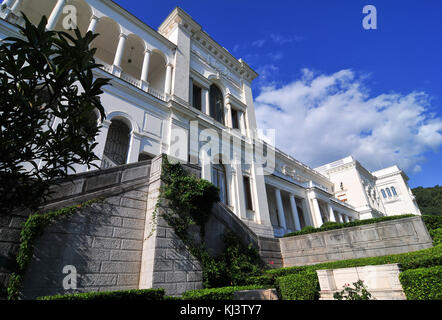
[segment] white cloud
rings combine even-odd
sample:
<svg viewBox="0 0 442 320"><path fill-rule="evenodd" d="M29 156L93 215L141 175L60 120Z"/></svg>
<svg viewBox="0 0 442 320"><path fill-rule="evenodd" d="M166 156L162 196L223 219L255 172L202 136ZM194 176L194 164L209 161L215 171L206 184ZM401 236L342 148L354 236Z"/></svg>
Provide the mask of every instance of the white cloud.
<svg viewBox="0 0 442 320"><path fill-rule="evenodd" d="M407 94L389 93L371 97L364 85L364 77L359 77L351 70L342 70L330 75L319 75L305 68L301 78L281 87L263 85L255 103L258 126L263 129L276 128L276 143L278 147L311 166L315 167L347 156L352 155L370 170L375 170L395 164L406 170L417 172L421 169L420 164L424 159L424 152L435 151L442 145L442 120L429 113L430 97L422 92L412 92ZM273 68L268 68L265 72L274 72Z"/></svg>

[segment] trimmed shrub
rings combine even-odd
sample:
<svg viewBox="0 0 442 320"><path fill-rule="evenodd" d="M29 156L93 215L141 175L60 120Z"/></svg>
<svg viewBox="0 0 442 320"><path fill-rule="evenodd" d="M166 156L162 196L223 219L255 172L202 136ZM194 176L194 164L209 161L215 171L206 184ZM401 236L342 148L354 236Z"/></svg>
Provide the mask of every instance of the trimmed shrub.
<svg viewBox="0 0 442 320"><path fill-rule="evenodd" d="M319 293L320 289L317 275L315 271L307 271L276 278L276 287L279 295L281 299L286 300L315 300L319 299Z"/></svg>
<svg viewBox="0 0 442 320"><path fill-rule="evenodd" d="M165 292L164 289L144 289L142 290L130 290L118 291L96 292L92 292L69 294L63 295L45 296L37 298L39 300L163 300Z"/></svg>
<svg viewBox="0 0 442 320"><path fill-rule="evenodd" d="M407 218L416 216L412 214L405 214L403 215L391 216L362 220L357 220L345 223L328 222L324 223L321 227L317 228L311 227L311 226L303 228L302 230L286 234L284 237L288 237L301 235L319 232L352 227L363 225L376 223L393 220Z"/></svg>
<svg viewBox="0 0 442 320"><path fill-rule="evenodd" d="M408 301L409 300L442 300L442 266L437 266L430 268L422 268L401 272L399 278Z"/></svg>
<svg viewBox="0 0 442 320"><path fill-rule="evenodd" d="M218 288L206 289L192 290L188 291L183 294L183 300L233 300L235 291L262 289L266 287L259 285L251 285L249 286L234 286Z"/></svg>
<svg viewBox="0 0 442 320"><path fill-rule="evenodd" d="M438 245L442 244L442 228L438 228L436 229L430 230L429 233L431 237L433 240L433 244L434 246L438 246Z"/></svg>

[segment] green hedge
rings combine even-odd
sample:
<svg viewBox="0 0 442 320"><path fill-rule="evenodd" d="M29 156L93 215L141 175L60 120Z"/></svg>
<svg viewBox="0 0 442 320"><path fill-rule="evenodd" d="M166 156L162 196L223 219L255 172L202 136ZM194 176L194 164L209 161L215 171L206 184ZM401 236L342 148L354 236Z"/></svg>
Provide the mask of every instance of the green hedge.
<svg viewBox="0 0 442 320"><path fill-rule="evenodd" d="M142 290L129 290L119 291L97 292L92 292L69 294L63 295L45 296L37 298L39 300L163 300L165 292L164 289L144 289Z"/></svg>
<svg viewBox="0 0 442 320"><path fill-rule="evenodd" d="M307 234L326 231L345 228L358 226L363 225L376 223L393 220L407 218L416 216L412 214L405 214L403 215L391 216L375 218L363 220L358 220L350 222L344 223L328 222L324 223L321 227L317 228L312 227L308 226L299 231L294 232L286 234L284 237L289 237Z"/></svg>
<svg viewBox="0 0 442 320"><path fill-rule="evenodd" d="M318 300L320 288L318 278L316 272L312 271L307 271L296 274L291 274L286 276L280 277L276 279L276 287L279 295L282 300Z"/></svg>
<svg viewBox="0 0 442 320"><path fill-rule="evenodd" d="M183 300L233 300L235 291L260 289L265 288L265 286L259 285L250 285L248 286L233 286L227 287L206 289L192 290L188 291L183 294Z"/></svg>
<svg viewBox="0 0 442 320"><path fill-rule="evenodd" d="M442 300L442 266L436 266L431 268L422 268L410 270L405 271L400 273L400 281L402 285L403 289L408 300Z"/></svg>

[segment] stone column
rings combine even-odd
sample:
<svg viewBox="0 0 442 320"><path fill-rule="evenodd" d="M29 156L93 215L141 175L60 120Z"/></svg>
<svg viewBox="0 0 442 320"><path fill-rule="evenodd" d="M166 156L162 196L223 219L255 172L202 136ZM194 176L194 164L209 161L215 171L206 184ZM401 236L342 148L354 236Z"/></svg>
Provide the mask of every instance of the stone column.
<svg viewBox="0 0 442 320"><path fill-rule="evenodd" d="M227 127L232 128L233 125L232 120L231 105L232 104L228 103L226 105L227 112L226 113L226 118L228 119L225 119L225 123Z"/></svg>
<svg viewBox="0 0 442 320"><path fill-rule="evenodd" d="M240 111L239 113L240 121L240 130L243 135L246 135L246 131L245 116L244 112Z"/></svg>
<svg viewBox="0 0 442 320"><path fill-rule="evenodd" d="M143 90L147 90L147 88L149 85L148 79L149 67L150 63L151 51L150 50L146 48L144 52L144 58L143 62L141 78L142 88Z"/></svg>
<svg viewBox="0 0 442 320"><path fill-rule="evenodd" d="M337 211L336 216L337 221L336 222L342 223L341 217L339 211L338 213Z"/></svg>
<svg viewBox="0 0 442 320"><path fill-rule="evenodd" d="M210 113L209 90L205 88L203 88L202 91L202 112L210 116Z"/></svg>
<svg viewBox="0 0 442 320"><path fill-rule="evenodd" d="M275 196L277 204L277 211L280 223L281 229L282 227L285 231L287 229L286 224L283 206L280 190L276 188L275 189Z"/></svg>
<svg viewBox="0 0 442 320"><path fill-rule="evenodd" d="M312 200L313 204L313 213L315 217L316 221L316 226L314 227L320 227L323 223L323 221L321 215L319 204L317 198L313 198Z"/></svg>
<svg viewBox="0 0 442 320"><path fill-rule="evenodd" d="M126 35L123 33L121 33L119 39L119 41L116 53L114 60L113 65L118 68L120 72L122 71L121 68L124 52L126 40L127 40L127 35Z"/></svg>
<svg viewBox="0 0 442 320"><path fill-rule="evenodd" d="M92 15L90 23L87 31L89 32L89 31L93 33L95 33L97 25L100 19L100 18L94 15Z"/></svg>
<svg viewBox="0 0 442 320"><path fill-rule="evenodd" d="M172 71L172 64L170 63L168 63L166 69L165 86L165 93L167 94L171 94L171 89Z"/></svg>
<svg viewBox="0 0 442 320"><path fill-rule="evenodd" d="M193 106L193 79L191 78L189 78L189 105L192 106Z"/></svg>
<svg viewBox="0 0 442 320"><path fill-rule="evenodd" d="M61 14L62 14L64 6L66 2L66 0L58 0L48 19L47 26L46 24L46 29L51 30L53 30L55 27Z"/></svg>
<svg viewBox="0 0 442 320"><path fill-rule="evenodd" d="M299 217L299 213L297 209L295 198L293 194L290 194L289 196L292 213L295 226L295 228L297 231L301 230L301 226Z"/></svg>
<svg viewBox="0 0 442 320"><path fill-rule="evenodd" d="M342 214L342 218L343 222L344 223L348 222L348 217L344 214Z"/></svg>
<svg viewBox="0 0 442 320"><path fill-rule="evenodd" d="M1 5L1 7L7 8L11 8L11 6L14 0L4 0Z"/></svg>
<svg viewBox="0 0 442 320"><path fill-rule="evenodd" d="M22 4L23 0L16 0L15 3L14 2L11 8L11 12L15 12L19 10ZM10 1L13 2L13 1L14 0Z"/></svg>
<svg viewBox="0 0 442 320"><path fill-rule="evenodd" d="M329 214L329 221L334 222L336 222L336 220L333 209L330 205L330 204L327 203L327 207Z"/></svg>

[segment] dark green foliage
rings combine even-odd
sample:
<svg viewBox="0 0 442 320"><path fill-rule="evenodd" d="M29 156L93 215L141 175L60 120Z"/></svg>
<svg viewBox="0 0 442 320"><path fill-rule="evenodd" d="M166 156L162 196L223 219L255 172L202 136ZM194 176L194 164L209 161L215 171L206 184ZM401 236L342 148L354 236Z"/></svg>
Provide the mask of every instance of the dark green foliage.
<svg viewBox="0 0 442 320"><path fill-rule="evenodd" d="M315 300L319 299L319 292L320 290L318 278L316 272L312 271L303 271L303 272L292 274L286 276L278 277L275 282L278 294L282 300Z"/></svg>
<svg viewBox="0 0 442 320"><path fill-rule="evenodd" d="M442 216L427 215L423 215L422 218L426 226L429 231L436 229L442 228Z"/></svg>
<svg viewBox="0 0 442 320"><path fill-rule="evenodd" d="M21 288L22 279L28 265L28 264L32 257L34 252L34 245L37 237L41 235L46 227L51 223L62 217L66 217L81 209L91 205L102 200L98 199L94 199L84 203L65 208L58 210L45 213L38 213L29 216L21 231L20 238L20 245L16 260L17 262L17 271L11 275L8 287L8 299L13 300L18 299Z"/></svg>
<svg viewBox="0 0 442 320"><path fill-rule="evenodd" d="M40 297L36 300L92 300L96 301L103 300L164 300L164 296L165 292L164 289L141 289L139 290L110 291L106 292L95 292L79 293L62 295L46 296Z"/></svg>
<svg viewBox="0 0 442 320"><path fill-rule="evenodd" d="M442 216L442 187L438 185L426 188L419 187L412 189L412 191L416 198L416 201L423 216L424 215L429 215Z"/></svg>
<svg viewBox="0 0 442 320"><path fill-rule="evenodd" d="M5 38L0 46L0 121L2 125L0 135L0 213L18 208L36 210L49 194L49 186L55 184L54 179L67 177L68 169L75 170L73 165L86 165L90 168L98 158L93 151L96 145L95 138L99 131L96 117L92 116L96 111L104 119L104 110L100 100L103 85L108 84L109 79L94 78L92 71L98 67L93 58L96 48L91 50L89 46L96 36L89 32L83 38L77 29L75 38L64 32L45 30L47 20L44 16L39 25L35 27L24 15L25 27L19 27L22 38ZM55 118L56 123L52 127L47 125Z"/></svg>
<svg viewBox="0 0 442 320"><path fill-rule="evenodd" d="M256 276L261 274L261 262L259 254L257 250L251 246L246 247L241 244L237 236L230 232L223 234L225 249L222 253L215 257L206 256L206 260L203 264L205 267L205 276L204 283L206 287L219 287L231 285L236 286L245 284L249 276Z"/></svg>
<svg viewBox="0 0 442 320"><path fill-rule="evenodd" d="M442 266L436 266L429 268L423 268L408 270L400 273L399 278L404 291L406 296L408 300L442 300Z"/></svg>
<svg viewBox="0 0 442 320"><path fill-rule="evenodd" d="M300 231L290 233L285 235L284 237L288 237L300 235L313 233L325 231L338 229L352 227L369 224L399 219L416 216L411 214L406 214L404 215L382 217L364 220L357 220L345 223L327 222L323 224L320 228L316 228L309 226L304 228Z"/></svg>
<svg viewBox="0 0 442 320"><path fill-rule="evenodd" d="M170 164L165 156L164 158L162 179L164 182L164 186L162 190L162 197L168 200L168 207L172 210L168 210L163 216L169 224L175 228L175 232L182 238L187 237L186 233L190 225L195 224L199 226L201 231L202 236L204 236L204 226L207 221L211 211L213 204L219 201L219 189L205 179L198 179L192 176L187 176L180 163Z"/></svg>
<svg viewBox="0 0 442 320"><path fill-rule="evenodd" d="M362 280L358 280L358 281L353 283L353 288L349 285L345 285L344 289L342 291L334 293L333 298L336 300L370 300L372 296L370 292L368 292L367 288Z"/></svg>
<svg viewBox="0 0 442 320"><path fill-rule="evenodd" d="M442 244L442 228L438 228L436 229L430 230L429 233L431 237L433 240L433 244L434 246L438 246L438 245Z"/></svg>
<svg viewBox="0 0 442 320"><path fill-rule="evenodd" d="M257 250L252 247L246 247L242 244L237 236L230 232L226 232L223 236L225 247L222 253L215 256L210 255L206 250L204 242L200 243L189 238L189 227L196 224L200 230L200 239L204 239L204 227L209 218L213 204L219 200L219 189L208 181L187 175L180 164L171 164L165 157L163 163L162 180L165 184L162 188L160 198L164 205L163 217L188 248L192 255L199 260L203 268L203 285L207 288L244 284L249 276L260 275L261 271L261 261Z"/></svg>
<svg viewBox="0 0 442 320"><path fill-rule="evenodd" d="M183 294L183 299L186 300L233 300L235 291L248 290L262 289L265 287L258 285L253 285L251 286L235 286L206 289L192 290L188 291Z"/></svg>

